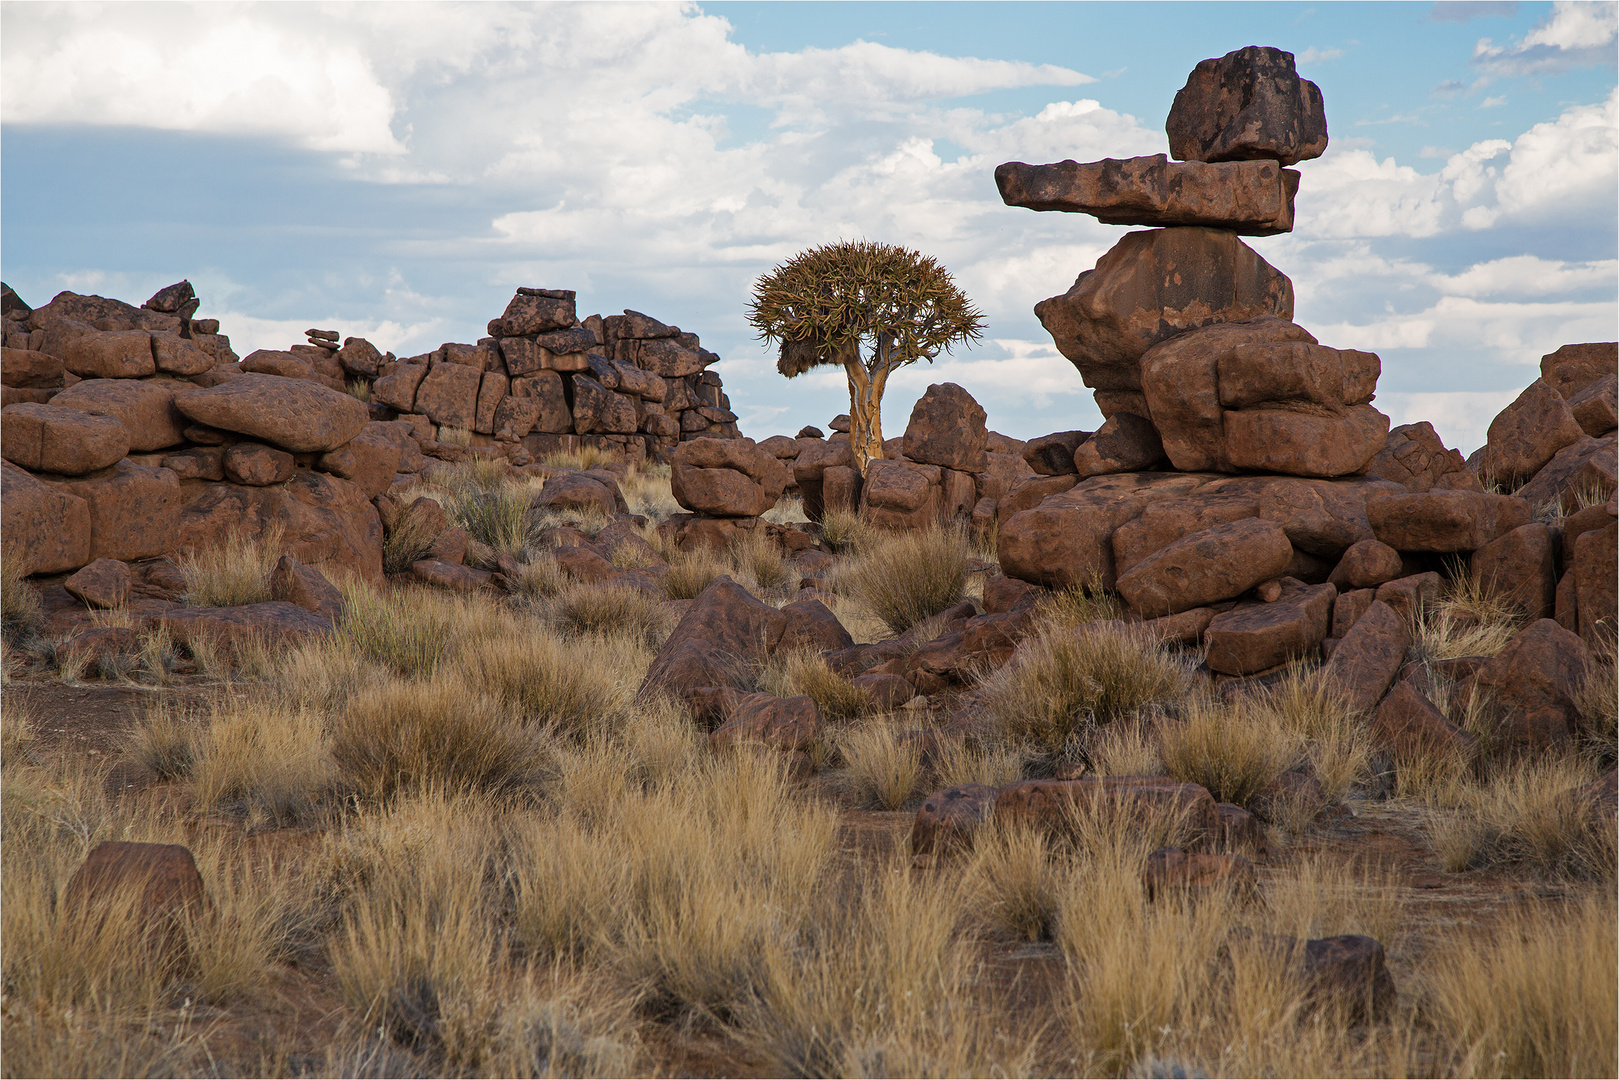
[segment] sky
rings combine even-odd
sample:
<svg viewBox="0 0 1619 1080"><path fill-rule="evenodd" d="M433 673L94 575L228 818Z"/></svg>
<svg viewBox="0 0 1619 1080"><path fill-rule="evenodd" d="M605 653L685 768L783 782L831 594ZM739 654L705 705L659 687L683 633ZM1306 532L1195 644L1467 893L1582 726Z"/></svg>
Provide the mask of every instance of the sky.
<svg viewBox="0 0 1619 1080"><path fill-rule="evenodd" d="M66 288L140 302L160 287L187 277L238 352L289 346L313 326L365 338L402 356L482 336L518 286L578 289L580 315L635 309L699 334L713 352L744 434L758 438L826 422L849 407L842 372L825 368L787 382L745 318L752 282L805 247L849 238L899 243L939 258L986 317L982 342L895 373L884 402L885 434L896 435L927 384L954 380L985 405L991 428L1022 438L1101 422L1088 391L1032 314L1129 231L1082 216L1004 207L992 182L995 165L1167 153L1163 120L1196 62L1252 43L1287 49L1324 94L1331 146L1302 171L1294 233L1247 242L1295 283L1297 320L1326 345L1377 351L1384 365L1376 404L1398 424L1427 420L1464 453L1483 443L1489 420L1538 374L1539 357L1561 344L1619 337L1619 111L1615 3L952 3L0 4L0 275L33 305Z"/></svg>

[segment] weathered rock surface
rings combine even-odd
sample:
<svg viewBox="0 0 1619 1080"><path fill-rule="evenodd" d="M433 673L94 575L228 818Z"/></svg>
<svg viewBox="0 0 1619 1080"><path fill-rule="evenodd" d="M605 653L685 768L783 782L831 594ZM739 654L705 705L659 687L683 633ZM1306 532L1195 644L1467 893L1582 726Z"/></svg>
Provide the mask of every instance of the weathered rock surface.
<svg viewBox="0 0 1619 1080"><path fill-rule="evenodd" d="M976 784L969 784L946 788L927 797L917 811L910 836L911 850L916 858L936 858L945 854L971 848L975 834L993 817L997 788Z"/></svg>
<svg viewBox="0 0 1619 1080"><path fill-rule="evenodd" d="M115 418L45 404L24 403L6 406L0 413L0 456L30 471L80 475L108 467L128 454L130 447L129 430Z"/></svg>
<svg viewBox="0 0 1619 1080"><path fill-rule="evenodd" d="M1162 155L1081 163L1070 160L1041 166L1009 161L995 168L995 178L1004 204L1037 210L1086 213L1109 225L1198 226L1228 229L1243 235L1267 236L1291 231L1298 173L1266 160L1210 164L1199 161L1173 162Z"/></svg>
<svg viewBox="0 0 1619 1080"><path fill-rule="evenodd" d="M1529 522L1530 504L1521 498L1463 490L1432 490L1424 493L1373 496L1366 501L1367 517L1377 539L1400 551L1448 553L1470 552Z"/></svg>
<svg viewBox="0 0 1619 1080"><path fill-rule="evenodd" d="M676 502L691 512L719 517L757 517L774 507L787 484L788 472L778 458L762 450L751 439L698 439L680 444L670 454L672 492Z"/></svg>
<svg viewBox="0 0 1619 1080"><path fill-rule="evenodd" d="M709 745L717 751L752 743L784 751L803 751L808 749L820 735L822 727L821 716L812 698L802 695L782 698L760 693L745 695L737 704L726 722L709 734Z"/></svg>
<svg viewBox="0 0 1619 1080"><path fill-rule="evenodd" d="M1247 46L1216 59L1202 60L1189 76L1186 85L1177 93L1166 124L1171 154L1179 160L1213 162L1271 159L1286 165L1321 156L1327 148L1328 136L1322 96L1316 84L1298 77L1293 54L1269 47Z"/></svg>
<svg viewBox="0 0 1619 1080"><path fill-rule="evenodd" d="M292 454L260 443L241 442L228 447L223 454L222 463L226 478L234 483L250 486L267 486L288 481L295 473L295 460Z"/></svg>
<svg viewBox="0 0 1619 1080"><path fill-rule="evenodd" d="M1542 358L1540 366L1542 380L1555 389L1566 399L1571 399L1584 389L1605 376L1614 374L1619 367L1619 343L1613 342L1567 344Z"/></svg>
<svg viewBox="0 0 1619 1080"><path fill-rule="evenodd" d="M162 380L87 379L63 390L51 399L52 406L75 409L90 414L112 417L122 423L130 434L130 451L147 452L167 448L185 442L184 431L188 422L175 407L176 392L191 390L190 385Z"/></svg>
<svg viewBox="0 0 1619 1080"><path fill-rule="evenodd" d="M165 551L194 551L227 543L235 536L261 536L278 524L282 530L284 550L305 564L331 576L339 570L351 572L373 585L383 585L382 558L383 529L376 509L359 485L325 474L301 469L286 483L270 487L248 487L226 483L201 485L180 513Z"/></svg>
<svg viewBox="0 0 1619 1080"><path fill-rule="evenodd" d="M1245 518L1194 532L1144 558L1117 579L1117 589L1133 610L1148 618L1167 615L1239 596L1265 580L1280 576L1293 556L1292 548L1281 526L1254 518Z"/></svg>
<svg viewBox="0 0 1619 1080"><path fill-rule="evenodd" d="M954 383L931 384L913 408L904 436L903 453L910 460L965 472L978 472L986 468L988 436L985 411L965 389Z"/></svg>
<svg viewBox="0 0 1619 1080"><path fill-rule="evenodd" d="M1159 434L1150 420L1131 412L1119 411L1112 414L1092 436L1076 448L1073 457L1074 474L1081 478L1116 473L1143 471L1157 465L1165 456Z"/></svg>
<svg viewBox="0 0 1619 1080"><path fill-rule="evenodd" d="M1145 894L1150 901L1171 894L1199 893L1214 890L1229 890L1240 893L1252 891L1256 884L1256 873L1252 862L1243 856L1226 853L1186 853L1175 847L1166 846L1155 850L1147 856L1142 871L1142 882Z"/></svg>
<svg viewBox="0 0 1619 1080"><path fill-rule="evenodd" d="M332 625L327 619L305 609L283 601L268 601L262 603L232 607L193 607L173 608L163 613L157 621L178 645L187 646L196 640L205 639L215 645L231 648L251 640L265 641L273 644L291 643L330 631Z"/></svg>
<svg viewBox="0 0 1619 1080"><path fill-rule="evenodd" d="M1370 590L1347 594L1360 597L1366 604L1362 614L1348 622L1324 669L1324 677L1336 683L1347 697L1349 706L1356 711L1370 710L1380 701L1401 670L1411 639L1406 621L1388 604L1376 601ZM1333 619L1333 631L1339 632L1339 616L1335 609Z"/></svg>
<svg viewBox="0 0 1619 1080"><path fill-rule="evenodd" d="M354 397L311 382L261 374L245 374L213 388L183 392L175 396L175 407L189 418L216 428L237 432L294 452L316 452L336 449L358 435L370 418L366 404Z"/></svg>
<svg viewBox="0 0 1619 1080"><path fill-rule="evenodd" d="M1380 745L1391 753L1397 762L1445 755L1467 760L1476 753L1477 739L1449 721L1441 711L1409 681L1401 680L1396 682L1377 709L1373 718L1372 733Z"/></svg>
<svg viewBox="0 0 1619 1080"><path fill-rule="evenodd" d="M1556 552L1550 527L1543 523L1532 522L1515 529L1473 552L1470 561L1470 575L1486 594L1491 595L1534 619L1551 617L1555 609L1556 573Z"/></svg>
<svg viewBox="0 0 1619 1080"><path fill-rule="evenodd" d="M90 512L89 559L108 558L128 561L153 557L173 550L176 529L184 500L177 477L167 469L144 466L124 458L108 469L82 476L49 481L57 489L84 500Z"/></svg>
<svg viewBox="0 0 1619 1080"><path fill-rule="evenodd" d="M0 462L0 534L3 538L4 558L17 567L22 575L56 573L76 569L92 561L90 505L82 498L39 480L9 462Z"/></svg>
<svg viewBox="0 0 1619 1080"><path fill-rule="evenodd" d="M1078 368L1086 385L1094 389L1104 417L1122 409L1151 416L1142 393L1141 358L1149 348L1179 333L1213 323L1240 321L1268 316L1290 321L1293 313L1293 284L1228 231L1199 228L1175 228L1129 233L1090 270L1081 273L1068 293L1038 303L1034 310L1062 353Z"/></svg>
<svg viewBox="0 0 1619 1080"><path fill-rule="evenodd" d="M1600 437L1614 430L1619 424L1619 377L1611 373L1587 386L1569 399L1570 412L1586 434L1595 437Z"/></svg>
<svg viewBox="0 0 1619 1080"><path fill-rule="evenodd" d="M1495 741L1506 749L1539 752L1564 748L1572 742L1578 711L1575 700L1592 658L1585 642L1550 619L1540 619L1519 632L1503 651L1483 665L1475 674L1458 685L1453 701L1453 713L1471 701L1499 718Z"/></svg>
<svg viewBox="0 0 1619 1080"><path fill-rule="evenodd" d="M740 687L747 676L748 668L775 649L787 627L787 616L754 598L730 578L722 575L704 589L692 604L652 662L641 686L641 694L661 691L683 700L700 687Z"/></svg>
<svg viewBox="0 0 1619 1080"><path fill-rule="evenodd" d="M1483 482L1499 484L1504 490L1512 491L1531 479L1563 448L1581 439L1585 434L1562 395L1542 379L1537 379L1490 423L1486 442L1477 459L1477 471Z"/></svg>
<svg viewBox="0 0 1619 1080"><path fill-rule="evenodd" d="M1469 470L1459 451L1446 448L1428 421L1391 428L1384 446L1366 467L1366 474L1401 484L1410 492L1419 493L1433 489L1484 490L1475 473Z"/></svg>
<svg viewBox="0 0 1619 1080"><path fill-rule="evenodd" d="M1375 539L1366 539L1351 545L1344 553L1328 580L1339 589L1370 589L1401 576L1403 563L1398 551Z"/></svg>
<svg viewBox="0 0 1619 1080"><path fill-rule="evenodd" d="M282 555L268 579L272 599L286 602L313 613L335 624L341 617L345 608L345 602L340 591L319 571L302 563L291 555Z"/></svg>
<svg viewBox="0 0 1619 1080"><path fill-rule="evenodd" d="M1204 634L1206 649L1205 662L1210 669L1223 674L1243 676L1265 671L1296 658L1309 658L1317 653L1329 627L1336 591L1330 584L1297 588L1273 602L1238 607L1213 618Z"/></svg>

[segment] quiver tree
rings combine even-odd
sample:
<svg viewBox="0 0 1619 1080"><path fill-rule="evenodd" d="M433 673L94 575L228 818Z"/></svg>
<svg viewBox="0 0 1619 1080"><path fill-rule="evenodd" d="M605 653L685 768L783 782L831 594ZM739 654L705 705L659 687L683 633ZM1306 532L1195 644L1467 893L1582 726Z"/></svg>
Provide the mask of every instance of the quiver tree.
<svg viewBox="0 0 1619 1080"><path fill-rule="evenodd" d="M756 281L748 320L767 342L779 343L778 371L789 379L821 365L844 367L849 382L852 449L862 472L869 460L882 458L880 405L891 370L926 358L930 363L940 350L980 338L983 317L957 287L948 271L933 258L901 246L854 240L809 249Z"/></svg>

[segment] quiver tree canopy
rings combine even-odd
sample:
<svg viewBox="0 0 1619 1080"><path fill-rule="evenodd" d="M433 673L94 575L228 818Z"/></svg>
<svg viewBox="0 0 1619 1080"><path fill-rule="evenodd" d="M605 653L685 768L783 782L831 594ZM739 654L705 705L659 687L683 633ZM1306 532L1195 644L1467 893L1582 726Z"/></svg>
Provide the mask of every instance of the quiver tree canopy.
<svg viewBox="0 0 1619 1080"><path fill-rule="evenodd" d="M764 340L779 344L778 371L789 379L821 365L842 366L848 375L851 395L851 440L862 469L868 459L881 457L880 400L890 370L923 359L930 361L941 351L980 338L983 317L957 287L948 271L933 258L900 246L860 240L809 248L756 281L748 318Z"/></svg>

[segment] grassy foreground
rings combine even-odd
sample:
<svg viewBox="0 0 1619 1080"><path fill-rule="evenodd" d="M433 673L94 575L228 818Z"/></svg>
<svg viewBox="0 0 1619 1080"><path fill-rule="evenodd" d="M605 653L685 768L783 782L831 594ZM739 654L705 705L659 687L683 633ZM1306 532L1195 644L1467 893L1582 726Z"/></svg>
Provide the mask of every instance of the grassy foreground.
<svg viewBox="0 0 1619 1080"><path fill-rule="evenodd" d="M811 693L830 724L813 777L797 780L768 752L715 755L689 713L636 691L675 614L640 591L572 582L539 547L544 527L604 528L580 514L534 520L525 485L471 468L436 477L430 491L488 552L527 556L523 588L505 597L343 583L348 610L336 634L289 650L196 648L179 676L171 643L149 640L137 665L90 684L82 667L25 676L8 666L0 750L0 945L5 973L0 1068L6 1076L287 1075L1264 1075L1601 1076L1619 1072L1614 835L1569 794L1613 763L1612 665L1589 687L1585 738L1568 757L1488 764L1382 760L1361 717L1306 671L1231 703L1195 688L1193 656L1085 625L1117 614L1105 597L1079 590L1047 601L1034 639L963 699L882 712L813 653L784 653L750 676L769 693ZM905 836L918 801L941 786L1073 771L1178 777L1242 804L1302 762L1349 816L1276 811L1254 888L1148 901L1140 866L1175 825L1094 812L1065 836L984 833L972 853L914 868ZM947 531L901 538L838 520L833 609L860 641L911 631L977 588L970 538ZM88 849L103 838L182 843L194 851L212 902L185 921L186 950L159 949L124 896L90 916L58 901ZM1372 1024L1313 1003L1279 958L1225 952L1237 928L1305 937L1364 932L1383 942L1401 995L1394 1013ZM650 526L614 554L625 567L668 558L667 594L687 598L724 572L770 604L792 600L799 575L774 549L753 543L723 556L668 552ZM1461 589L1419 631L1419 653L1435 660L1502 647L1513 615ZM195 598L259 599L274 537L190 563ZM103 753L65 737L68 692L133 702L105 725ZM656 520L674 510L665 475L649 469L625 480L632 509ZM8 636L27 623L26 585L7 582ZM946 705L975 717L972 736L938 735Z"/></svg>

